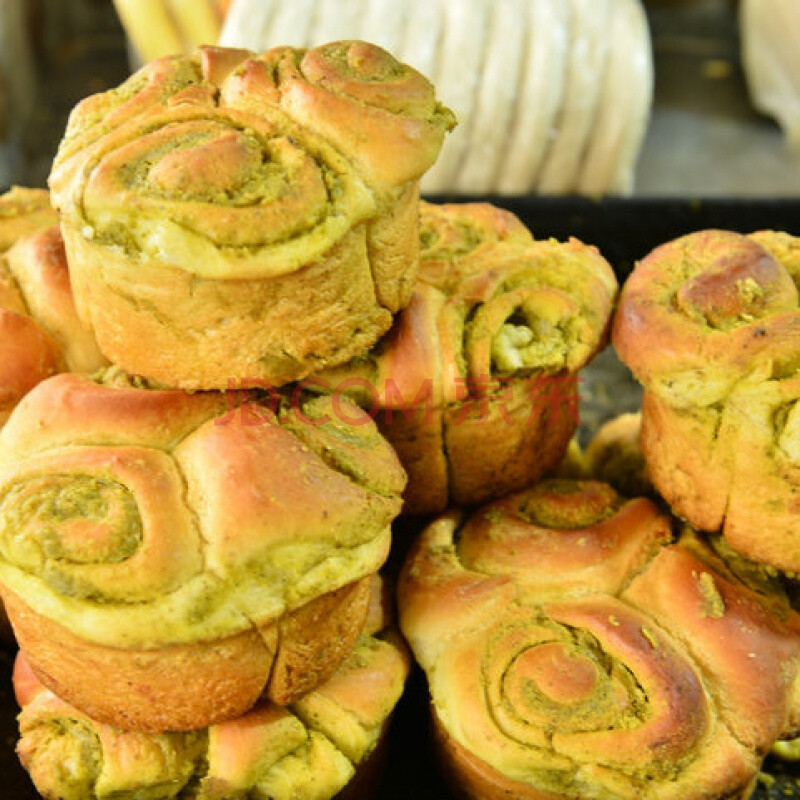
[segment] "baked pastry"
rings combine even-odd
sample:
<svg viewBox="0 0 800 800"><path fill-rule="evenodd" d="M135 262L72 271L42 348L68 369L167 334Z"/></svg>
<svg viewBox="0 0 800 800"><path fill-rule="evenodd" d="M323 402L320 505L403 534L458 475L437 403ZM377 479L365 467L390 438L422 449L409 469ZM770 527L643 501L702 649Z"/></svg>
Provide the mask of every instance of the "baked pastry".
<svg viewBox="0 0 800 800"><path fill-rule="evenodd" d="M16 186L0 196L0 253L8 250L18 239L57 224L58 216L50 201L48 190Z"/></svg>
<svg viewBox="0 0 800 800"><path fill-rule="evenodd" d="M748 558L791 573L800 570L800 525L796 512L796 497L800 483L800 454L796 402L800 395L797 356L800 346L800 312L796 282L800 276L800 240L783 233L766 231L744 236L730 231L697 231L658 248L640 262L624 287L614 323L613 342L620 356L644 386L641 444L653 484L678 515L704 531L721 530L732 547Z"/></svg>
<svg viewBox="0 0 800 800"><path fill-rule="evenodd" d="M640 443L641 423L641 412L629 412L617 416L604 423L592 437L583 454L583 467L586 476L610 484L621 494L628 497L651 496L656 494L649 476Z"/></svg>
<svg viewBox="0 0 800 800"><path fill-rule="evenodd" d="M79 313L94 331L102 351L124 370L181 388L225 388L231 379L249 378L281 386L329 364L341 363L370 347L391 324L392 314L408 301L417 267L416 184L435 157L453 116L436 101L432 84L379 48L360 42L341 42L305 52L281 48L258 57L249 51L204 47L191 56L152 61L119 88L83 100L73 112L49 178L55 205L60 209Z"/></svg>
<svg viewBox="0 0 800 800"><path fill-rule="evenodd" d="M405 647L384 619L379 627L365 627L356 645L329 682L286 708L263 702L242 717L218 724L200 732L153 734L120 731L97 722L55 696L39 682L21 654L16 663L14 677L16 693L23 710L19 718L21 736L16 752L45 800L133 800L141 797L215 799L249 796L288 800L299 798L368 797L363 790L374 778L390 715L401 694L410 664Z"/></svg>
<svg viewBox="0 0 800 800"><path fill-rule="evenodd" d="M404 508L407 513L441 512L448 504L471 505L524 487L558 465L578 424L578 370L602 348L617 286L612 269L595 248L577 242L536 241L513 214L485 203L435 205L422 202L420 283L410 305L400 314L391 332L369 354L319 376L333 392L349 394L368 410L399 455L409 475Z"/></svg>
<svg viewBox="0 0 800 800"><path fill-rule="evenodd" d="M107 364L91 334L81 325L75 310L63 245L57 225L57 215L49 203L47 191L16 187L0 198L0 427L24 394L42 380L60 371L91 372Z"/></svg>
<svg viewBox="0 0 800 800"><path fill-rule="evenodd" d="M0 435L0 590L21 648L44 685L97 721L139 731L190 730L242 715L263 695L277 703L288 704L326 680L346 656L361 629L368 602L368 578L384 563L390 544L390 522L399 510L404 474L394 454L372 425L355 428L338 419L330 397L271 398L271 407L251 400L227 412L224 395L104 385L67 373L39 384L19 405ZM354 406L336 406L352 417Z"/></svg>
<svg viewBox="0 0 800 800"><path fill-rule="evenodd" d="M670 522L648 499L623 500L607 485L595 482L546 481L526 491L484 507L469 517L457 510L438 518L421 534L404 566L399 583L400 625L428 679L436 737L444 769L463 796L485 800L508 798L564 800L592 797L667 800L750 797L763 757L777 737L795 731L800 720L800 629L797 615L787 609L781 618L766 597L714 569L715 556L698 541L671 543Z"/></svg>

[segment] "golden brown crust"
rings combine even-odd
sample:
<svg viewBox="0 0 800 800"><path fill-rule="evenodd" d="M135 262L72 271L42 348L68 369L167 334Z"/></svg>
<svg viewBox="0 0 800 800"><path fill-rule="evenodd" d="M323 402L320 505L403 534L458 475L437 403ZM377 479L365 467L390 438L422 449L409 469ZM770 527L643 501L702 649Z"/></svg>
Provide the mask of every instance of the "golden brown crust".
<svg viewBox="0 0 800 800"><path fill-rule="evenodd" d="M160 59L148 65L117 89L84 101L74 110L50 178L54 199L62 210L64 235L73 270L79 313L94 332L102 350L126 370L181 388L224 388L234 377L280 384L301 379L314 370L349 360L370 347L391 324L391 315L410 300L418 261L417 179L437 153L449 118L437 105L431 84L417 73L415 88L376 89L375 82L409 70L378 47L357 42L335 46L361 60L363 76L354 62L348 93L373 87L376 96L365 103L305 80L305 68L334 52L329 48L257 56L246 51L206 47L189 57ZM363 129L376 114L382 127L375 155L364 147ZM301 85L323 98L322 104L284 102L305 92ZM417 92L428 98L431 119L418 120ZM430 134L409 139L407 126L428 125ZM345 129L358 133L350 141L339 141L334 132ZM291 64L297 67L297 76L284 75Z"/></svg>
<svg viewBox="0 0 800 800"><path fill-rule="evenodd" d="M487 501L529 484L554 470L561 461L578 422L578 380L575 374L551 378L534 378L509 382L493 402L478 398L448 407L444 412L444 450L450 463L449 480L449 501L456 506L470 506Z"/></svg>
<svg viewBox="0 0 800 800"><path fill-rule="evenodd" d="M420 232L421 246L420 280L448 295L454 294L465 279L490 269L507 253L513 256L515 247L533 244L533 236L523 223L513 213L489 203L451 203L437 204L423 201L420 205L421 228Z"/></svg>
<svg viewBox="0 0 800 800"><path fill-rule="evenodd" d="M348 652L367 615L368 590L357 582L376 571L388 554L391 520L399 509L404 476L393 452L371 423L356 429L331 416L331 398L300 398L275 410L247 402L225 414L225 396L100 385L77 375L63 375L41 385L22 402L0 437L0 576L21 645L46 683L96 718L148 730L194 727L242 713L260 694L272 672L269 697L287 703L327 678ZM342 400L341 408L351 416L356 407ZM115 674L115 681L100 680L107 670Z"/></svg>
<svg viewBox="0 0 800 800"><path fill-rule="evenodd" d="M129 651L100 646L75 636L62 626L34 612L11 592L3 589L3 597L20 647L40 681L58 696L98 721L126 730L149 732L192 730L246 713L257 701L265 687L277 648L277 631L248 631L216 642L181 645L133 654Z"/></svg>
<svg viewBox="0 0 800 800"><path fill-rule="evenodd" d="M118 730L95 720L55 696L39 682L23 655L16 660L13 685L23 711L19 718L21 738L16 751L39 791L50 800L91 800L112 795L122 800L154 795L168 787L172 795L209 799L249 793L285 800L307 795L312 781L314 798L364 797L363 792L374 787L385 752L384 747L389 718L401 694L410 665L409 655L399 636L384 624L379 631L363 632L354 648L330 680L286 709L264 701L244 715L196 733L151 734ZM382 594L381 581L371 580L373 596Z"/></svg>
<svg viewBox="0 0 800 800"><path fill-rule="evenodd" d="M57 215L50 205L49 195L45 190L16 188L0 197L0 360L0 428L20 399L35 385L55 373L66 370L87 372L106 364L90 334L80 326L73 304L67 269L57 227L52 227L57 221Z"/></svg>
<svg viewBox="0 0 800 800"><path fill-rule="evenodd" d="M74 306L65 256L58 227L39 229L55 220L55 212L50 209L49 196L44 190L23 190L18 187L0 198L0 238L10 250L0 254L0 412L0 427L4 423L20 400L38 383L61 371L91 372L107 364L92 336L80 323ZM22 238L12 241L12 235L23 234Z"/></svg>
<svg viewBox="0 0 800 800"><path fill-rule="evenodd" d="M402 571L398 592L401 627L428 678L438 744L445 768L461 794L469 798L569 798L605 796L681 800L749 796L763 758L775 738L793 731L797 723L797 687L800 674L800 618L786 607L783 620L775 615L774 603L714 569L715 555L701 559L697 543L671 544L670 521L647 499L624 501L605 483L549 480L527 492L489 505L469 517L452 512L428 526L412 549Z"/></svg>
<svg viewBox="0 0 800 800"><path fill-rule="evenodd" d="M61 363L58 350L50 336L29 316L0 308L0 426L6 421L23 396L36 385L59 371Z"/></svg>
<svg viewBox="0 0 800 800"><path fill-rule="evenodd" d="M769 363L773 374L797 367L795 354L800 335L796 281L800 276L800 247L797 240L783 233L767 232L745 236L727 231L710 230L693 233L655 249L639 263L622 291L611 338L620 356L644 385L674 406L707 405L724 400L735 385L761 364Z"/></svg>
<svg viewBox="0 0 800 800"><path fill-rule="evenodd" d="M647 611L688 649L701 667L713 693L717 697L721 714L736 737L761 756L776 738L788 736L797 725L798 704L787 703L787 698L792 698L797 675L795 667L800 631L798 616L790 612L783 621L768 608L759 596L745 587L723 577L682 546L663 548L645 572L635 578L623 596Z"/></svg>
<svg viewBox="0 0 800 800"><path fill-rule="evenodd" d="M137 653L98 645L71 634L66 628L36 613L14 594L2 589L4 602L12 619L18 643L40 681L57 695L99 722L127 730L152 732L197 730L220 721L242 717L262 696L279 705L288 705L328 681L352 649L362 629L369 601L370 581L365 579L318 598L283 617L279 622L220 640L171 646Z"/></svg>
<svg viewBox="0 0 800 800"><path fill-rule="evenodd" d="M417 514L441 511L449 504L474 505L522 488L557 467L578 424L578 371L603 345L617 283L609 266L596 250L579 242L535 242L523 224L511 213L485 203L435 205L423 202L421 206L421 281L411 301L372 353L321 375L334 390L353 397L374 415L383 433L396 448L409 475L404 511Z"/></svg>
<svg viewBox="0 0 800 800"><path fill-rule="evenodd" d="M387 187L394 187L418 180L436 159L446 131L453 127L455 121L451 113L437 102L432 85L425 77L411 67L401 64L376 45L358 41L329 43L309 50L281 47L269 50L261 56L274 79L281 106L302 123L318 130L342 151L350 154L370 179Z"/></svg>
<svg viewBox="0 0 800 800"><path fill-rule="evenodd" d="M642 447L654 484L678 514L702 530L713 532L721 529L730 546L747 558L790 573L800 571L800 531L796 517L796 495L800 480L798 464L796 405L800 397L800 384L795 376L782 380L748 380L736 385L723 404L705 407L675 408L651 392L645 391L643 403Z"/></svg>
<svg viewBox="0 0 800 800"><path fill-rule="evenodd" d="M371 578L366 578L320 597L287 615L280 623L279 648L275 658L265 696L277 705L289 705L330 680L333 674L349 653L363 629L369 608L372 586Z"/></svg>
<svg viewBox="0 0 800 800"><path fill-rule="evenodd" d="M455 796L476 800L565 800L565 795L540 789L524 782L512 780L485 762L478 758L449 735L433 709L432 714L435 746L442 770L449 787Z"/></svg>
<svg viewBox="0 0 800 800"><path fill-rule="evenodd" d="M690 520L701 530L718 531L723 524L732 478L731 454L715 434L721 423L721 411L716 408L674 409L653 393L646 391L643 395L641 444L643 453L655 486L678 515ZM675 458L680 453L681 469L675 469Z"/></svg>
<svg viewBox="0 0 800 800"><path fill-rule="evenodd" d="M55 341L60 350L64 371L84 373L91 373L107 365L107 361L100 352L94 338L79 321L75 308L62 236L59 227L55 226L20 240L9 250L7 257L9 270L19 287L29 313Z"/></svg>
<svg viewBox="0 0 800 800"><path fill-rule="evenodd" d="M800 240L782 232L763 231L744 236L729 231L701 231L656 248L635 270L622 295L613 333L615 347L644 384L642 448L654 485L680 516L704 531L722 530L731 547L748 558L791 573L800 572L800 529L796 517L796 497L800 481L800 417L794 409L800 394L797 376L800 321L797 284L800 279Z"/></svg>
<svg viewBox="0 0 800 800"><path fill-rule="evenodd" d="M624 500L609 486L599 482L553 479L542 482L530 489L484 506L464 523L459 532L459 557L465 567L489 575L509 575L521 587L531 587L539 598L600 591L616 595L630 576L648 562L656 550L671 537L670 524L652 502L643 498Z"/></svg>

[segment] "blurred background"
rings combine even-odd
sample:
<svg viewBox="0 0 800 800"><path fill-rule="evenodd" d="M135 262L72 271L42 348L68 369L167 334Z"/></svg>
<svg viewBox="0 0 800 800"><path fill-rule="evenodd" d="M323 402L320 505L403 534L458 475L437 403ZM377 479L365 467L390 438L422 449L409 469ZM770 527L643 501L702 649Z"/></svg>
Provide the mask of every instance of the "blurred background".
<svg viewBox="0 0 800 800"><path fill-rule="evenodd" d="M653 73L652 96L630 186L623 191L637 196L678 197L795 197L800 195L800 153L793 152L777 121L757 110L742 64L742 4L726 0L648 0L644 6L651 45ZM86 95L118 85L142 59L132 41L138 37L139 47L170 47L171 37L158 29L148 16L136 19L136 14L157 11L162 0L129 0L116 4L110 0L1 0L0 5L0 188L14 183L43 187L71 108ZM233 0L233 5L215 0L212 13L202 5L208 0L188 0L194 7L195 28L208 23L199 12L216 14L220 30L225 13L235 14L237 5L258 5L258 0ZM547 189L531 183L527 193L547 193ZM578 192L580 188L565 186L556 193ZM119 15L129 14L127 34ZM798 27L784 33L800 38ZM340 10L348 3L337 0ZM447 102L446 92L436 85ZM551 139L560 132L550 130Z"/></svg>

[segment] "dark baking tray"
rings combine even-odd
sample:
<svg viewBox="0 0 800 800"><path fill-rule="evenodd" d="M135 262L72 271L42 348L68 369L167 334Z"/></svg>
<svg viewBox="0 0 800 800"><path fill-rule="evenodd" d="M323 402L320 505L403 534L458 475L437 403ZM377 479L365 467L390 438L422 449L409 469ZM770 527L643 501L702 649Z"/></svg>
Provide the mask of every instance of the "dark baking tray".
<svg viewBox="0 0 800 800"><path fill-rule="evenodd" d="M672 199L652 198L591 200L571 198L475 198L435 197L436 201L488 200L515 212L538 238L576 236L585 242L597 245L623 280L637 260L659 244L686 233L705 228L724 228L745 233L766 228L786 231L800 236L800 199ZM450 796L439 776L429 748L427 704L424 678L415 670L397 710L392 729L386 769L377 800L449 800ZM0 652L0 800L37 800L38 796L14 756L17 707L11 690L10 677L13 654L7 651ZM800 797L800 789L791 768L768 762L766 769L771 779L769 784L759 785L753 800L784 800ZM410 531L405 529L401 538L407 541Z"/></svg>
<svg viewBox="0 0 800 800"><path fill-rule="evenodd" d="M595 244L614 267L620 279L626 277L635 262L659 244L693 231L708 228L721 228L747 233L763 229L781 230L800 236L800 186L797 198L768 199L699 198L693 199L649 198L608 198L596 201L587 198L497 197L479 198L507 208L519 216L537 238L554 237L562 241L573 235L586 243ZM437 202L465 202L471 198L438 196L430 199Z"/></svg>

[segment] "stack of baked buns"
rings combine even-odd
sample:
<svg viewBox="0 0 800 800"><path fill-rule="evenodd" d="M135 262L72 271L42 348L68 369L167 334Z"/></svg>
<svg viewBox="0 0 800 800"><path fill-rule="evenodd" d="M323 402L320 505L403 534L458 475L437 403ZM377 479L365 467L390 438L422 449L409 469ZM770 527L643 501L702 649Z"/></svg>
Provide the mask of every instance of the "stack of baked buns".
<svg viewBox="0 0 800 800"><path fill-rule="evenodd" d="M657 248L639 263L621 291L611 341L644 386L643 412L614 419L596 434L580 460L573 457L563 471L589 475L589 480L550 479L473 511L451 510L428 525L409 553L399 583L400 625L427 677L436 745L445 775L459 795L475 798L638 798L698 800L751 797L766 754L800 734L800 617L797 611L798 537L797 390L800 239L773 230L749 234L713 230L696 232Z"/></svg>
<svg viewBox="0 0 800 800"><path fill-rule="evenodd" d="M99 350L91 333L80 323L75 309L57 215L45 190L16 187L0 197L0 428L4 424L20 399L38 383L61 371L92 372L108 364ZM0 602L0 640L14 641L1 603Z"/></svg>
<svg viewBox="0 0 800 800"><path fill-rule="evenodd" d="M16 227L2 286L7 318L22 320L52 346L51 360L15 368L29 382L14 384L0 438L0 590L20 648L16 689L24 707L19 755L45 798L134 797L332 797L348 785L356 797L366 783L408 668L406 652L391 628L378 575L389 554L392 522L401 509L406 473L379 429L349 400L288 383L368 351L412 297L419 260L418 184L455 121L425 77L365 42L339 42L310 51L281 48L262 54L214 48L154 61L115 90L89 98L74 109L49 181L60 227L33 233L58 221L45 193L15 190L7 200ZM33 349L14 332L0 340L21 356ZM98 360L80 359L92 345Z"/></svg>
<svg viewBox="0 0 800 800"><path fill-rule="evenodd" d="M578 425L578 372L603 346L617 288L614 272L596 248L572 239L564 244L553 240L537 241L512 213L485 203L431 205L425 202L420 205L421 239L419 283L409 305L398 316L392 328L372 350L345 365L315 376L323 386L338 387L371 412L383 433L396 450L409 476L404 509L406 513L436 513L450 506L472 505L524 488L558 466Z"/></svg>
<svg viewBox="0 0 800 800"><path fill-rule="evenodd" d="M401 627L428 679L441 762L457 791L474 798L711 800L748 797L767 750L800 730L800 622L783 576L800 570L796 514L797 289L800 249L788 235L705 232L666 246L641 263L624 291L613 337L646 386L644 411L605 430L570 469L605 476L631 498L599 480L546 479L562 464L577 428L580 371L606 345L618 288L614 272L596 248L577 241L536 240L515 216L485 203L433 205L419 200L419 183L455 120L426 78L374 44L342 40L309 50L281 46L262 54L212 47L151 62L122 86L78 104L55 159L50 184L60 226L44 192L13 191L2 207L3 249L0 318L18 322L0 342L16 359L0 441L0 589L20 647L14 683L21 707L19 757L46 800L269 797L280 800L362 797L373 784L385 734L410 664L390 618L391 593L381 578L397 517L445 512L425 528L402 567L398 596ZM711 536L677 524L659 500L634 497L658 491L680 516Z"/></svg>
<svg viewBox="0 0 800 800"><path fill-rule="evenodd" d="M78 800L97 797L118 799L190 797L199 800L245 797L306 798L364 798L373 794L384 754L387 721L402 692L409 667L407 649L392 626L389 600L377 577L370 580L370 607L354 646L328 681L286 705L264 699L239 718L229 719L193 731L152 733L118 729L100 722L60 698L42 684L22 653L16 658L14 688L21 708L18 754L40 792L47 798Z"/></svg>

